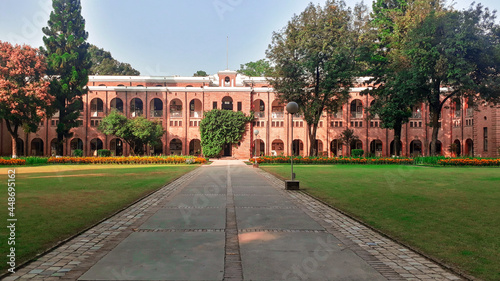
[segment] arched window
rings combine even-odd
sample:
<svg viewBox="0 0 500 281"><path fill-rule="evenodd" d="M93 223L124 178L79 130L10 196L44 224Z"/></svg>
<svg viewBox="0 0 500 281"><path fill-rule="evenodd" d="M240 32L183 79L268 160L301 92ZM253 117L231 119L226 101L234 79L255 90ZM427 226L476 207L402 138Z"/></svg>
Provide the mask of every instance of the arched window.
<svg viewBox="0 0 500 281"><path fill-rule="evenodd" d="M190 141L189 148L189 155L197 155L197 156L201 155L201 141L198 139L194 139Z"/></svg>
<svg viewBox="0 0 500 281"><path fill-rule="evenodd" d="M373 140L370 144L370 153L374 156L378 157L382 156L382 151L383 145L381 140Z"/></svg>
<svg viewBox="0 0 500 281"><path fill-rule="evenodd" d="M16 138L16 142L17 156L23 156L24 154L24 141L22 139L18 138Z"/></svg>
<svg viewBox="0 0 500 281"><path fill-rule="evenodd" d="M133 98L131 101L130 106L130 112L132 119L133 117L142 116L143 114L143 103L141 99L137 98Z"/></svg>
<svg viewBox="0 0 500 281"><path fill-rule="evenodd" d="M222 109L225 110L233 110L233 101L231 97L227 96L222 99Z"/></svg>
<svg viewBox="0 0 500 281"><path fill-rule="evenodd" d="M419 140L412 140L410 144L410 155L413 156L420 156L423 154L422 149L422 142Z"/></svg>
<svg viewBox="0 0 500 281"><path fill-rule="evenodd" d="M103 101L99 98L94 98L91 102L91 116L94 117L103 116L100 114L98 114L103 112Z"/></svg>
<svg viewBox="0 0 500 281"><path fill-rule="evenodd" d="M285 106L284 105L280 103L280 101L276 99L276 100L273 101L271 107L272 105L272 119L283 119L284 115L284 110Z"/></svg>
<svg viewBox="0 0 500 281"><path fill-rule="evenodd" d="M454 109L454 117L456 118L460 118L461 116L462 108L461 104L461 100L459 99L455 100L455 101L453 105Z"/></svg>
<svg viewBox="0 0 500 281"><path fill-rule="evenodd" d="M182 116L182 103L180 99L173 99L170 103L170 117L173 118L181 118Z"/></svg>
<svg viewBox="0 0 500 281"><path fill-rule="evenodd" d="M189 110L190 108L190 117L193 118L202 118L203 112L202 108L202 104L200 100L198 99L194 99L190 101Z"/></svg>
<svg viewBox="0 0 500 281"><path fill-rule="evenodd" d="M422 117L422 104L418 104L420 105L416 105L412 107L412 118L419 119L423 118Z"/></svg>
<svg viewBox="0 0 500 281"><path fill-rule="evenodd" d="M110 149L112 153L112 155L117 156L122 156L123 154L123 144L122 140L118 138L115 138L110 141Z"/></svg>
<svg viewBox="0 0 500 281"><path fill-rule="evenodd" d="M113 98L111 101L110 106L112 110L115 110L119 112L123 113L124 108L123 101L119 98Z"/></svg>
<svg viewBox="0 0 500 281"><path fill-rule="evenodd" d="M330 146L330 149L332 153L334 156L338 156L342 155L342 142L340 140L336 139L335 139L331 142Z"/></svg>
<svg viewBox="0 0 500 281"><path fill-rule="evenodd" d="M294 139L296 140L293 140L292 150L292 154L295 156L303 155L304 149L304 148L302 140L298 139Z"/></svg>
<svg viewBox="0 0 500 281"><path fill-rule="evenodd" d="M163 103L160 98L155 98L151 100L150 105L150 117L162 117L163 115Z"/></svg>
<svg viewBox="0 0 500 281"><path fill-rule="evenodd" d="M231 79L229 77L225 77L224 80L224 86L226 87L230 87L231 85Z"/></svg>
<svg viewBox="0 0 500 281"><path fill-rule="evenodd" d="M394 141L395 140L391 141L390 146L390 153L391 157L393 155L401 155L402 149L402 143L403 142L399 141L399 145L397 149L398 149L397 154L395 149L394 146Z"/></svg>
<svg viewBox="0 0 500 281"><path fill-rule="evenodd" d="M265 102L260 99L258 99L254 101L252 105L255 117L260 118L264 118L265 116Z"/></svg>
<svg viewBox="0 0 500 281"><path fill-rule="evenodd" d="M83 141L79 138L73 138L70 143L70 147L71 155L73 155L73 152L78 149L81 150L83 150Z"/></svg>
<svg viewBox="0 0 500 281"><path fill-rule="evenodd" d="M356 99L351 102L350 111L351 109L351 118L363 118L363 105L361 101L362 100Z"/></svg>
<svg viewBox="0 0 500 281"><path fill-rule="evenodd" d="M338 119L342 119L343 117L343 105L340 105L336 111L332 114L333 118Z"/></svg>

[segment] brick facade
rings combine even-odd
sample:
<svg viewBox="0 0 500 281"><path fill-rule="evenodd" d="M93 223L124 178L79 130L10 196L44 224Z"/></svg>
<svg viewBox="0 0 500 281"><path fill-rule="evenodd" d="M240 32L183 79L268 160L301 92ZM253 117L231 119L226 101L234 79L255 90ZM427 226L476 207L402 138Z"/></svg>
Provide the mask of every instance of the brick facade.
<svg viewBox="0 0 500 281"><path fill-rule="evenodd" d="M147 118L161 121L167 132L163 137L161 146L147 149L147 154L198 154L200 150L200 138L199 125L204 111L223 108L246 112L255 111L255 121L247 125L247 130L239 144L226 147L225 154L244 159L253 155L255 143L258 154L273 155L289 155L292 149L291 130L291 117L277 100L275 94L265 78L241 76L234 71L225 71L209 77L155 77L133 76L89 76L89 92L84 98L84 105L79 128L73 128L74 136L65 142L64 153L69 156L74 148L82 148L87 156L94 155L96 149L111 149L115 155L130 155L130 147L111 136L106 136L97 130L100 120L114 108L120 109L130 118L140 114ZM460 106L449 100L441 113L441 127L438 138L441 143L441 154L450 156L448 149L453 142L460 148L460 155L470 155L486 157L498 157L500 144L500 108L485 105L476 110L470 109L465 101ZM394 132L380 127L380 119L367 120L366 110L372 101L370 96L360 94L364 85L352 89L349 101L335 114L324 114L318 127L317 138L321 154L330 156L346 154L347 147L335 143L341 131L348 127L354 130L361 141L354 146L374 155L389 156L394 154L391 148ZM432 129L429 125L428 107L423 104L415 107L411 121L403 126L402 137L402 155L408 156L414 154L428 155ZM44 121L37 132L28 135L20 134L18 155L51 155L54 150L50 143L57 138L55 130L57 117ZM310 144L306 122L300 117L294 117L294 131L295 147L300 149L300 154L307 155ZM11 139L3 120L0 129L0 155L7 156L11 154ZM260 132L256 138L253 133L256 128Z"/></svg>

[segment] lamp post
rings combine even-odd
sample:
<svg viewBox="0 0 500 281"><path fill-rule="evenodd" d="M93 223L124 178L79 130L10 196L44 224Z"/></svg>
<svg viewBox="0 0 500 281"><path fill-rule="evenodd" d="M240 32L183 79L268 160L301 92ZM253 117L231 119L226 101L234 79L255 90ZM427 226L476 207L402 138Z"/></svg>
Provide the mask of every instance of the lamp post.
<svg viewBox="0 0 500 281"><path fill-rule="evenodd" d="M254 167L257 167L257 154L256 156L257 148L257 137L259 133L259 130L255 129L254 130L255 140L254 155L254 161L255 159Z"/></svg>
<svg viewBox="0 0 500 281"><path fill-rule="evenodd" d="M293 142L294 144L293 135L293 115L298 112L299 108L297 103L292 101L293 102L289 102L286 106L286 109L289 114L291 114L291 124L292 122L291 131L291 141L292 139L291 152L292 152L290 157L291 159L291 180L289 180L285 181L285 189L290 190L298 190L299 188L299 181L295 181L295 175L293 171Z"/></svg>

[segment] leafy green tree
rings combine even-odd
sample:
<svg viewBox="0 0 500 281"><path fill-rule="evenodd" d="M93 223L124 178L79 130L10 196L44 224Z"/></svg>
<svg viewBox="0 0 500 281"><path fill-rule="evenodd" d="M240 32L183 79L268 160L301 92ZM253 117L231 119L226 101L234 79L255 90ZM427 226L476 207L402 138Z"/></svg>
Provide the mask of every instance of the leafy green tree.
<svg viewBox="0 0 500 281"><path fill-rule="evenodd" d="M324 110L333 112L349 98L349 91L355 79L359 74L359 65L357 60L363 29L358 28L364 24L356 21L360 18L352 15L351 9L346 8L344 1L328 0L324 8L311 4L299 15L294 16L282 31L273 33L273 39L266 53L269 59L275 68L273 78L269 81L278 94L278 98L283 102L296 101L300 111L303 115L308 127L309 141L311 145L309 155L317 155L316 140L316 135L318 124Z"/></svg>
<svg viewBox="0 0 500 281"><path fill-rule="evenodd" d="M165 131L159 123L147 120L147 119L141 116L132 119L128 119L123 115L116 111L112 111L109 115L102 119L102 121L98 128L102 132L107 135L113 135L124 140L124 141L130 145L134 155L143 155L145 145L154 146L161 142L161 137L164 135Z"/></svg>
<svg viewBox="0 0 500 281"><path fill-rule="evenodd" d="M50 15L48 23L48 27L43 28L45 48L41 47L41 51L46 55L48 65L47 72L50 78L50 87L49 92L55 99L53 111L59 113L59 123L56 130L57 134L57 155L63 155L63 140L72 136L71 129L78 126L77 121L80 115L80 110L83 106L82 101L82 96L88 93L87 87L89 70L91 66L90 57L88 53L89 44L86 41L89 35L85 30L85 21L81 14L81 7L80 0L53 0L53 10Z"/></svg>
<svg viewBox="0 0 500 281"><path fill-rule="evenodd" d="M17 45L13 46L9 43L0 41L0 120L5 120L7 129L11 135L12 143L12 157L17 158L17 145L18 131L20 127L27 133L32 132L36 132L39 124L46 115L46 111L50 106L53 101L52 97L48 95L49 82L44 79L46 67L45 59L38 50L30 47L26 45L22 46Z"/></svg>
<svg viewBox="0 0 500 281"><path fill-rule="evenodd" d="M442 14L432 13L420 24L410 32L410 39L405 45L404 51L409 65L409 71L414 80L420 81L422 91L419 91L421 101L425 101L429 104L432 131L431 154L436 154L436 145L438 138L440 113L444 105L449 99L466 98L471 102L484 101L497 104L500 100L500 44L500 27L495 21L495 14L484 8L479 4L463 11L452 11ZM441 91L441 87L448 87L447 91Z"/></svg>
<svg viewBox="0 0 500 281"><path fill-rule="evenodd" d="M440 13L443 9L441 1L401 0L378 0L373 3L373 10L370 24L372 28L369 33L372 41L371 47L363 50L368 53L362 58L369 61L366 75L373 77L370 81L375 86L363 92L365 94L370 94L375 100L374 104L370 106L369 111L372 116L378 115L382 122L382 128L394 129L394 150L398 156L400 152L402 125L408 122L411 115L411 107L419 101L419 91L423 90L421 86L422 81L409 73L408 64L404 54L404 45L410 40L409 32L419 24L431 11Z"/></svg>
<svg viewBox="0 0 500 281"><path fill-rule="evenodd" d="M92 66L90 69L90 75L114 75L135 76L140 75L140 72L136 70L129 64L120 62L113 58L110 52L104 50L104 49L96 47L95 45L90 45L88 50Z"/></svg>
<svg viewBox="0 0 500 281"><path fill-rule="evenodd" d="M227 144L236 144L241 141L244 132L246 124L254 120L253 114L247 116L241 112L236 112L229 110L224 110L214 109L204 113L204 117L201 122L200 127L202 152L205 157L214 157L220 155L224 145Z"/></svg>
<svg viewBox="0 0 500 281"><path fill-rule="evenodd" d="M197 72L193 74L193 77L206 77L210 75L206 74L208 73L202 70L198 70Z"/></svg>
<svg viewBox="0 0 500 281"><path fill-rule="evenodd" d="M356 141L359 140L359 137L355 135L354 130L347 128L341 132L338 138L342 144L346 145L347 146L347 150L349 153L350 154L351 149L350 149L352 144Z"/></svg>
<svg viewBox="0 0 500 281"><path fill-rule="evenodd" d="M240 64L240 68L237 72L244 75L252 77L268 77L272 76L273 70L273 68L268 60L262 59L255 62L249 62L245 64Z"/></svg>

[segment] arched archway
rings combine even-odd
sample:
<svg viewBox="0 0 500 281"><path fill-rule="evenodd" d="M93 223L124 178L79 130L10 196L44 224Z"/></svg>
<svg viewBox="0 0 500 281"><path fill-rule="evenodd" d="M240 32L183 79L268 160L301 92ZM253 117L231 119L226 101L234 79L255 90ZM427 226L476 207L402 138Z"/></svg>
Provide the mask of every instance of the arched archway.
<svg viewBox="0 0 500 281"><path fill-rule="evenodd" d="M257 156L264 156L265 154L265 142L261 139L256 139L254 142L255 148L254 146L254 151Z"/></svg>
<svg viewBox="0 0 500 281"><path fill-rule="evenodd" d="M43 156L44 154L44 144L43 140L39 138L36 138L31 141L31 155L34 156Z"/></svg>
<svg viewBox="0 0 500 281"><path fill-rule="evenodd" d="M173 118L182 118L182 102L181 100L176 98L170 101L169 110L170 108L170 117Z"/></svg>
<svg viewBox="0 0 500 281"><path fill-rule="evenodd" d="M132 118L143 115L143 103L141 99L137 98L133 98L130 103L130 114Z"/></svg>
<svg viewBox="0 0 500 281"><path fill-rule="evenodd" d="M79 138L73 138L70 142L70 151L72 156L73 154L73 152L78 149L83 151L83 141Z"/></svg>
<svg viewBox="0 0 500 281"><path fill-rule="evenodd" d="M330 149L333 156L341 156L342 154L342 144L340 140L336 139L335 139L331 141L330 145Z"/></svg>
<svg viewBox="0 0 500 281"><path fill-rule="evenodd" d="M102 140L98 138L95 138L90 141L90 151L92 156L97 156L97 151L103 149L103 144Z"/></svg>
<svg viewBox="0 0 500 281"><path fill-rule="evenodd" d="M412 140L410 144L410 155L414 157L417 156L421 156L422 154L422 142L419 140Z"/></svg>
<svg viewBox="0 0 500 281"><path fill-rule="evenodd" d="M193 139L190 141L189 148L189 155L194 155L198 156L201 155L202 152L201 147L201 141L198 139Z"/></svg>
<svg viewBox="0 0 500 281"><path fill-rule="evenodd" d="M50 143L50 155L54 156L57 155L57 142L58 142L57 138L53 138Z"/></svg>
<svg viewBox="0 0 500 281"><path fill-rule="evenodd" d="M352 142L350 146L351 154L352 156L352 150L355 149L363 149L363 142L360 140L356 140Z"/></svg>
<svg viewBox="0 0 500 281"><path fill-rule="evenodd" d="M123 144L122 140L118 138L115 138L110 141L110 149L113 155L116 156L122 156L123 154Z"/></svg>
<svg viewBox="0 0 500 281"><path fill-rule="evenodd" d="M454 145L452 153L454 153L456 157L460 157L461 155L461 144L460 140L456 139L453 143Z"/></svg>
<svg viewBox="0 0 500 281"><path fill-rule="evenodd" d="M272 157L273 156L283 155L285 152L284 148L284 144L282 140L280 139L276 139L274 140L273 140L271 148L272 148L271 153Z"/></svg>
<svg viewBox="0 0 500 281"><path fill-rule="evenodd" d="M322 156L323 154L323 142L320 140L316 139L315 143L316 142L317 155L319 156Z"/></svg>
<svg viewBox="0 0 500 281"><path fill-rule="evenodd" d="M150 155L158 156L163 155L163 142L159 141L156 145L152 146L150 146Z"/></svg>
<svg viewBox="0 0 500 281"><path fill-rule="evenodd" d="M391 156L398 155L400 156L402 151L402 143L403 142L399 141L398 150L397 154L396 151L394 147L394 141L395 140L391 141L390 146L390 154Z"/></svg>
<svg viewBox="0 0 500 281"><path fill-rule="evenodd" d="M225 96L222 100L222 110L233 110L233 99L230 97L229 96Z"/></svg>
<svg viewBox="0 0 500 281"><path fill-rule="evenodd" d="M102 99L98 98L93 98L90 105L91 116L94 117L101 117L103 112L103 103Z"/></svg>
<svg viewBox="0 0 500 281"><path fill-rule="evenodd" d="M203 109L202 102L198 99L194 99L190 101L189 110L190 108L190 117L193 118L202 118L203 113Z"/></svg>
<svg viewBox="0 0 500 281"><path fill-rule="evenodd" d="M16 142L17 156L24 156L24 141L21 139L20 138L16 138Z"/></svg>
<svg viewBox="0 0 500 281"><path fill-rule="evenodd" d="M169 145L170 149L170 154L173 155L182 155L182 141L176 138L171 140Z"/></svg>
<svg viewBox="0 0 500 281"><path fill-rule="evenodd" d="M298 139L294 139L296 140L293 140L292 151L292 155L296 156L303 155L304 151L304 146L302 140Z"/></svg>
<svg viewBox="0 0 500 281"><path fill-rule="evenodd" d="M110 108L119 112L123 113L124 109L123 101L119 98L113 98L110 103Z"/></svg>
<svg viewBox="0 0 500 281"><path fill-rule="evenodd" d="M474 154L473 140L469 138L469 139L466 140L465 145L465 155L472 156L473 158Z"/></svg>
<svg viewBox="0 0 500 281"><path fill-rule="evenodd" d="M442 142L439 140L437 140L436 145L436 155L442 155ZM429 141L429 151L431 152L430 154L432 155L431 147L431 143Z"/></svg>
<svg viewBox="0 0 500 281"><path fill-rule="evenodd" d="M161 99L157 98L153 98L150 102L150 117L163 117L163 103Z"/></svg>
<svg viewBox="0 0 500 281"><path fill-rule="evenodd" d="M376 157L381 157L382 155L383 144L382 141L377 139L378 140L375 140L371 141L370 146L370 154Z"/></svg>

